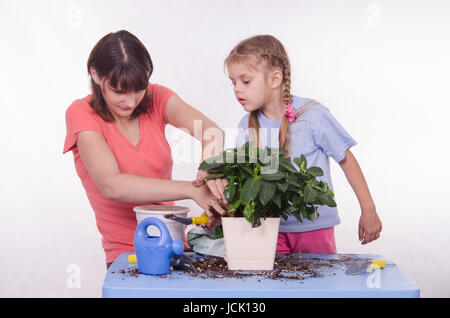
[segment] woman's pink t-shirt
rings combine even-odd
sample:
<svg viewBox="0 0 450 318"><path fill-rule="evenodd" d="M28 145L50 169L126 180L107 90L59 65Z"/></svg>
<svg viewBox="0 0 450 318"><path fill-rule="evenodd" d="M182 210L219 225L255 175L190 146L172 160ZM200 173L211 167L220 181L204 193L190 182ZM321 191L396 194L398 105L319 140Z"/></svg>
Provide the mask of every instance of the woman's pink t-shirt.
<svg viewBox="0 0 450 318"><path fill-rule="evenodd" d="M73 153L76 171L85 189L89 201L94 211L98 230L102 236L102 245L105 251L107 263L113 262L121 253L134 251L134 234L137 223L133 208L141 204L113 201L105 198L96 186L88 173L80 156L76 143L78 133L82 131L95 131L102 134L115 157L121 172L153 178L171 180L173 164L170 147L165 136L165 128L167 121L165 114L167 100L176 93L165 87L155 84L148 84L148 92L152 102L149 111L139 116L140 130L140 141L136 148L122 133L113 122L107 122L97 115L88 103L90 96L74 101L68 108L66 112L66 125L67 133L63 153L71 150ZM150 204L173 204L173 202L162 202Z"/></svg>

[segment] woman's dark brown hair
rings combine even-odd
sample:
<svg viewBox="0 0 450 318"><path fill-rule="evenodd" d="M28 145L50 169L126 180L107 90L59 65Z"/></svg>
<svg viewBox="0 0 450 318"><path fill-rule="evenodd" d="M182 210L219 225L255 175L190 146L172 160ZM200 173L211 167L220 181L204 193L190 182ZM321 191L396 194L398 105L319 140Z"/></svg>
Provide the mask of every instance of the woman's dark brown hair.
<svg viewBox="0 0 450 318"><path fill-rule="evenodd" d="M117 32L107 34L95 45L90 54L87 64L88 74L90 74L90 68L93 67L96 71L100 78L104 78L108 81L110 86L125 92L146 90L144 97L140 103L133 112L131 117L135 118L144 113L151 107L151 99L147 90L148 83L153 70L153 64L150 56L147 50L140 40L125 29ZM103 96L100 86L98 86L91 77L91 86L92 94L89 103L96 113L100 115L104 120L109 122L115 120L108 108Z"/></svg>

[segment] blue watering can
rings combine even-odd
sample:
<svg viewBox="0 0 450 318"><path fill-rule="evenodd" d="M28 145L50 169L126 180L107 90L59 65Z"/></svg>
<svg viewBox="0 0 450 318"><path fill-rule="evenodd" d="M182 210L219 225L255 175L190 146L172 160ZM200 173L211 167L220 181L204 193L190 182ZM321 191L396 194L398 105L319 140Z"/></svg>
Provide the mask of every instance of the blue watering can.
<svg viewBox="0 0 450 318"><path fill-rule="evenodd" d="M138 225L135 232L134 244L135 248L138 268L139 272L145 274L160 275L169 274L172 254L180 255L184 250L184 243L179 239L172 240L168 228L164 222L157 218L149 217L141 221ZM161 236L149 236L147 232L147 227L152 225L155 226L159 229Z"/></svg>

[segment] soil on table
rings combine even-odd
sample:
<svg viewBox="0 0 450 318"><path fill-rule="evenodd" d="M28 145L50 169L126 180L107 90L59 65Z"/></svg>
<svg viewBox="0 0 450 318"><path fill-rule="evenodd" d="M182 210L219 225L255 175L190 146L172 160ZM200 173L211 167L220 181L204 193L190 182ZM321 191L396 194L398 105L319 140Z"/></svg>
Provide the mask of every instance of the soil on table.
<svg viewBox="0 0 450 318"><path fill-rule="evenodd" d="M335 270L343 270L352 264L357 258L351 255L339 257L338 259L304 258L298 255L284 254L275 258L274 269L269 271L232 271L228 270L226 261L222 258L214 257L204 257L192 259L192 263L196 271L186 270L172 271L175 272L182 272L188 276L206 279L238 278L255 277L259 279L274 279L303 280L312 278L323 277L325 274L330 275L335 275ZM121 270L118 273L131 277L137 277L142 274L137 269ZM170 277L170 273L165 275L154 276L164 278Z"/></svg>

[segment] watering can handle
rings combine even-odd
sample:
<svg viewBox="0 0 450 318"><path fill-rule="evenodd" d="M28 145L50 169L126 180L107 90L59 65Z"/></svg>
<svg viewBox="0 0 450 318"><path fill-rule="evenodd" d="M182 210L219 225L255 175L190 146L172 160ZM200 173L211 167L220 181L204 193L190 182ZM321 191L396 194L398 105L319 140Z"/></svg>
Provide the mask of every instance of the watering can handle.
<svg viewBox="0 0 450 318"><path fill-rule="evenodd" d="M159 241L161 242L165 242L169 240L171 240L171 238L166 225L160 220L156 218L150 217L141 221L138 225L137 231L137 235L142 239L147 240L152 240L156 239L148 236L147 232L147 228L152 225L157 227L159 229L160 233Z"/></svg>
<svg viewBox="0 0 450 318"><path fill-rule="evenodd" d="M138 226L136 232L137 237L135 239L155 242L156 237L148 237L147 232L147 228L152 225L156 226L159 230L161 234L157 241L157 245L169 243L173 253L180 255L184 250L184 243L179 239L172 240L168 229L165 223L159 219L153 217L149 217L141 221Z"/></svg>

